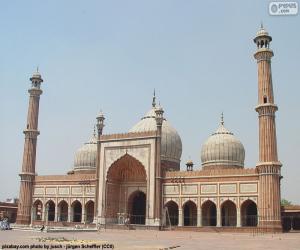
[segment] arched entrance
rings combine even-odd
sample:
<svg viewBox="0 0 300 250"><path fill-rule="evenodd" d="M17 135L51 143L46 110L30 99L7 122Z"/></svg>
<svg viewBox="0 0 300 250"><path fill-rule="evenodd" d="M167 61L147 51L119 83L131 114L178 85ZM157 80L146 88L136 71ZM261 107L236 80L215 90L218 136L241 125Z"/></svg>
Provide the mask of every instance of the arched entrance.
<svg viewBox="0 0 300 250"><path fill-rule="evenodd" d="M78 201L77 200L73 202L71 206L72 210L72 221L75 222L81 222L82 218L82 204Z"/></svg>
<svg viewBox="0 0 300 250"><path fill-rule="evenodd" d="M166 217L166 225L169 225L171 223L172 226L177 226L178 224L178 211L179 211L177 203L174 202L174 201L170 201L164 206L167 208Z"/></svg>
<svg viewBox="0 0 300 250"><path fill-rule="evenodd" d="M106 189L106 194L105 211L106 223L117 223L122 220L117 220L121 217L123 218L133 214L136 219L132 217L130 218L131 222L137 224L145 224L146 212L146 192L134 193L137 195L128 197L131 192L129 190L134 188L137 190L146 190L146 172L144 167L141 162L136 159L127 153L112 164L109 169L107 174ZM142 209L144 211L142 214Z"/></svg>
<svg viewBox="0 0 300 250"><path fill-rule="evenodd" d="M196 205L193 201L189 201L185 203L183 207L184 217L184 226L196 226L197 224L197 209Z"/></svg>
<svg viewBox="0 0 300 250"><path fill-rule="evenodd" d="M236 226L237 220L237 215L236 206L232 201L228 200L224 202L221 207L221 214L222 226Z"/></svg>
<svg viewBox="0 0 300 250"><path fill-rule="evenodd" d="M67 202L63 200L64 201L61 201L58 205L58 221L68 221L68 204Z"/></svg>
<svg viewBox="0 0 300 250"><path fill-rule="evenodd" d="M257 207L256 203L251 200L247 200L242 204L241 209L241 218L242 226L257 226Z"/></svg>
<svg viewBox="0 0 300 250"><path fill-rule="evenodd" d="M137 191L130 195L128 204L130 219L130 224L145 224L146 208L146 194L140 191Z"/></svg>
<svg viewBox="0 0 300 250"><path fill-rule="evenodd" d="M216 220L217 222L216 213L216 207L215 203L209 200L206 200L202 205L202 226L216 226Z"/></svg>
<svg viewBox="0 0 300 250"><path fill-rule="evenodd" d="M88 223L92 223L94 219L94 202L92 201L88 201L85 206L86 216L86 222Z"/></svg>
<svg viewBox="0 0 300 250"><path fill-rule="evenodd" d="M43 205L41 201L40 200L36 200L33 205L33 220L42 220L43 216L42 218L43 214Z"/></svg>
<svg viewBox="0 0 300 250"><path fill-rule="evenodd" d="M49 200L46 204L46 212L48 217L47 218L48 221L54 221L55 219L55 203L51 200Z"/></svg>

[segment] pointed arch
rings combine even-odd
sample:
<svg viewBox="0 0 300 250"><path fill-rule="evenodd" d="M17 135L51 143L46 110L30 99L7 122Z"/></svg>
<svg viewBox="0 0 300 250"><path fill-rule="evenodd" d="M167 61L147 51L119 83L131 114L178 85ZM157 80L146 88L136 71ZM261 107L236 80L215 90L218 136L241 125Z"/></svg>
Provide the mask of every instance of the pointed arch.
<svg viewBox="0 0 300 250"><path fill-rule="evenodd" d="M257 212L257 207L256 203L252 200L250 199L246 199L241 205L241 222L242 226L249 226L253 227L257 226L258 219Z"/></svg>
<svg viewBox="0 0 300 250"><path fill-rule="evenodd" d="M221 216L222 226L236 226L237 224L237 212L236 205L233 201L229 200L225 200L221 205Z"/></svg>
<svg viewBox="0 0 300 250"><path fill-rule="evenodd" d="M55 204L53 200L52 201L51 199L47 201L45 205L46 211L47 220L50 221L54 221L55 219L55 211L56 213L55 208L56 210L55 205Z"/></svg>
<svg viewBox="0 0 300 250"><path fill-rule="evenodd" d="M39 199L38 199L34 201L33 206L33 220L43 220L43 204L41 200Z"/></svg>
<svg viewBox="0 0 300 250"><path fill-rule="evenodd" d="M82 205L80 201L76 200L71 204L71 210L72 214L71 218L72 222L81 222L82 218Z"/></svg>
<svg viewBox="0 0 300 250"><path fill-rule="evenodd" d="M202 205L201 207L202 213L202 226L216 226L217 218L217 214L216 205L214 202L210 200L206 200Z"/></svg>
<svg viewBox="0 0 300 250"><path fill-rule="evenodd" d="M94 207L95 205L94 201L90 200L88 201L87 201L85 205L86 217L85 221L88 223L93 223L94 217Z"/></svg>
<svg viewBox="0 0 300 250"><path fill-rule="evenodd" d="M105 216L110 219L107 221L117 222L118 214L123 213L128 213L129 208L130 209L128 201L128 196L130 192L125 188L124 189L124 184L130 184L132 188L134 186L141 191L141 188L146 186L147 181L145 168L142 163L132 156L126 153L112 164L109 168L107 172L106 181L106 193Z"/></svg>
<svg viewBox="0 0 300 250"><path fill-rule="evenodd" d="M165 204L164 206L167 210L167 212L166 217L167 215L166 221L167 226L170 222L172 226L177 226L178 224L179 208L178 203L173 200L171 200L166 203Z"/></svg>
<svg viewBox="0 0 300 250"><path fill-rule="evenodd" d="M137 190L130 195L128 201L128 213L130 217L130 224L145 224L146 210L146 194L143 192L139 190Z"/></svg>
<svg viewBox="0 0 300 250"><path fill-rule="evenodd" d="M68 203L64 200L61 200L58 204L58 221L68 221L68 211L69 207Z"/></svg>
<svg viewBox="0 0 300 250"><path fill-rule="evenodd" d="M109 168L107 172L107 176L106 177L107 181L146 181L146 173L145 168L141 162L134 157L127 153L121 157L112 164Z"/></svg>
<svg viewBox="0 0 300 250"><path fill-rule="evenodd" d="M191 200L187 200L183 205L184 224L184 226L196 226L197 224L197 205Z"/></svg>

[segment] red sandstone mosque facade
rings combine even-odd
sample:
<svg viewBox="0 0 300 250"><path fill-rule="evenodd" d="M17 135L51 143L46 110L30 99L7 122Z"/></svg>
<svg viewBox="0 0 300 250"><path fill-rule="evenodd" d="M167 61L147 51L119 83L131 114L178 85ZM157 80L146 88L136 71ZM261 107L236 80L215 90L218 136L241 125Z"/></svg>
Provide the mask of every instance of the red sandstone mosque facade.
<svg viewBox="0 0 300 250"><path fill-rule="evenodd" d="M188 162L186 171L180 171L180 162L182 147L180 136L164 117L164 111L156 102L154 94L151 110L126 134L103 134L105 116L101 113L97 118L97 129L90 140L75 153L74 168L65 175L40 176L36 174L35 162L37 138L39 134L38 127L39 100L42 93L41 86L43 79L37 71L30 79L33 84L29 90L30 94L27 125L24 131L25 140L18 209L17 224L39 224L72 226L81 223L101 226L127 223L157 228L166 225L204 227L261 227L273 231L281 231L281 220L280 193L281 165L277 153L275 114L277 108L274 99L271 70L271 60L273 53L269 46L272 38L262 26L254 39L257 49L254 55L258 65L258 104L255 109L258 114L259 126L259 159L256 166L248 169L244 168L245 151L242 144L224 125L223 117L216 132L212 134L204 144L201 151L202 170L193 171L193 162Z"/></svg>

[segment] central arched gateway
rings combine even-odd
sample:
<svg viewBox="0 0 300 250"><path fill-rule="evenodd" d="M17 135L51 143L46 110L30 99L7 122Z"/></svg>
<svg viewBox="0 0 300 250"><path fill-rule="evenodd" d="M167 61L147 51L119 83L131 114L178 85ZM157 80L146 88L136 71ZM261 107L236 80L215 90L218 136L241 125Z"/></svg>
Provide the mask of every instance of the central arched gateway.
<svg viewBox="0 0 300 250"><path fill-rule="evenodd" d="M113 163L110 167L107 174L106 187L105 218L107 223L124 223L126 217L129 217L131 224L145 224L146 212L146 194L146 185L147 187L146 172L144 166L134 157L126 153L126 154Z"/></svg>

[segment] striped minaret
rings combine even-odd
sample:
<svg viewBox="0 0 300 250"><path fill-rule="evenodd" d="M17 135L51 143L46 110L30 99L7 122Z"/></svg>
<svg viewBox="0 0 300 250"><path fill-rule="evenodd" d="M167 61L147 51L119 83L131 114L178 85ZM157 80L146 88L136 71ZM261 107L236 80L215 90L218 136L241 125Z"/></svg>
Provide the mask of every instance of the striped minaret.
<svg viewBox="0 0 300 250"><path fill-rule="evenodd" d="M259 197L258 201L259 221L259 225L268 228L271 230L281 230L280 192L281 163L279 162L277 152L276 130L275 119L275 113L278 109L274 102L271 68L271 59L274 54L273 53L269 46L272 39L262 25L254 40L257 46L257 50L254 56L257 61L258 67L258 104L255 110L258 112L259 122L259 161L256 167L259 174Z"/></svg>
<svg viewBox="0 0 300 250"><path fill-rule="evenodd" d="M153 103L154 103L153 107L156 107L155 112L156 116L155 118L156 122L157 129L156 146L156 150L155 157L156 155L155 178L155 199L154 208L155 206L154 215L156 225L160 226L161 224L161 216L162 204L161 185L162 187L161 179L162 175L161 168L161 147L162 127L164 119L163 116L164 112L163 108L159 105L157 108L155 102L155 93L154 96Z"/></svg>
<svg viewBox="0 0 300 250"><path fill-rule="evenodd" d="M31 221L31 212L33 191L33 187L35 176L36 150L37 140L38 134L39 136L38 125L39 103L41 92L40 86L43 80L38 70L30 79L32 83L31 87L28 91L30 95L29 99L29 103L26 129L24 130L25 138L23 157L22 170L20 174L21 179L20 188L18 210L17 215L17 219L16 223L19 224L29 225Z"/></svg>

